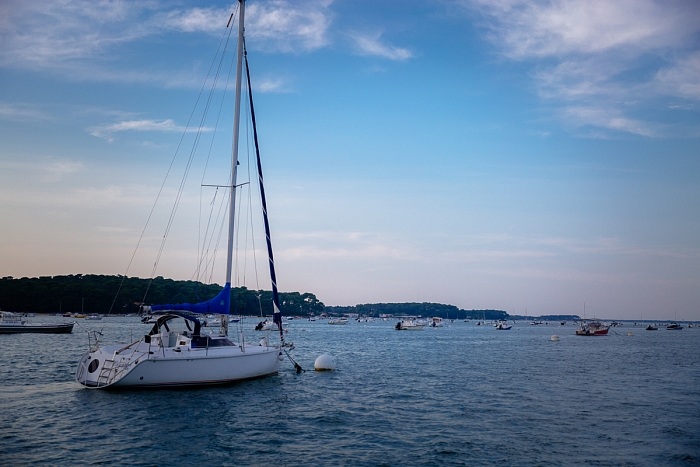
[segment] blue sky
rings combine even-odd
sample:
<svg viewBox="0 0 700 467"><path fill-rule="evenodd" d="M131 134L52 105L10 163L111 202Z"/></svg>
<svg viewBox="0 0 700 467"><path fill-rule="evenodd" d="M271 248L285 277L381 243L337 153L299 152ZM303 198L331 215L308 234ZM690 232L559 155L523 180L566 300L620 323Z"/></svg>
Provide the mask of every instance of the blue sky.
<svg viewBox="0 0 700 467"><path fill-rule="evenodd" d="M515 314L584 313L618 319L700 319L700 21L700 3L689 1L622 0L618 1L390 1L326 0L298 2L247 1L247 31L280 289L314 293L327 305L416 301L448 303L463 308L496 308ZM150 276L153 259L128 263L213 58L233 4L224 2L148 1L9 1L0 3L0 275L17 277L84 273ZM179 279L192 279L196 262L186 241L171 240L156 274ZM199 209L197 202L182 205L177 218Z"/></svg>

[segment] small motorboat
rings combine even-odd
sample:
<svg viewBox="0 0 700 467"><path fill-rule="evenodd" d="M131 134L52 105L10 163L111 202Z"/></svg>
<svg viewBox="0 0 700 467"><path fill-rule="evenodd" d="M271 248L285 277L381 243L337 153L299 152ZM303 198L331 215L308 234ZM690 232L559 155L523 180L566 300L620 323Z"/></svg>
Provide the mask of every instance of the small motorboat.
<svg viewBox="0 0 700 467"><path fill-rule="evenodd" d="M275 323L271 320L265 319L257 324L254 329L254 330L259 331L270 331L276 328L277 327Z"/></svg>
<svg viewBox="0 0 700 467"><path fill-rule="evenodd" d="M508 324L507 321L501 320L496 323L495 328L498 330L510 330L512 327L512 325Z"/></svg>
<svg viewBox="0 0 700 467"><path fill-rule="evenodd" d="M396 324L395 329L398 330L422 330L426 324L410 319L406 319L401 321Z"/></svg>
<svg viewBox="0 0 700 467"><path fill-rule="evenodd" d="M668 330L682 330L683 328L683 326L676 323L674 323L669 325L665 328Z"/></svg>
<svg viewBox="0 0 700 467"><path fill-rule="evenodd" d="M71 333L75 323L28 323L20 314L4 311L0 311L0 334L33 333L58 334L67 333Z"/></svg>
<svg viewBox="0 0 700 467"><path fill-rule="evenodd" d="M278 329L278 325L274 323L274 320L270 320L266 319L257 324L254 329L254 330L259 331L273 331ZM284 333L288 332L288 328L283 326L282 330Z"/></svg>
<svg viewBox="0 0 700 467"><path fill-rule="evenodd" d="M444 326L444 322L443 318L439 317L433 317L431 323L430 322L430 327L442 327Z"/></svg>
<svg viewBox="0 0 700 467"><path fill-rule="evenodd" d="M658 330L658 327L654 326L650 324L646 327L646 330L650 331L657 330Z"/></svg>
<svg viewBox="0 0 700 467"><path fill-rule="evenodd" d="M348 318L342 317L340 318L329 319L328 324L333 325L346 325L348 322Z"/></svg>

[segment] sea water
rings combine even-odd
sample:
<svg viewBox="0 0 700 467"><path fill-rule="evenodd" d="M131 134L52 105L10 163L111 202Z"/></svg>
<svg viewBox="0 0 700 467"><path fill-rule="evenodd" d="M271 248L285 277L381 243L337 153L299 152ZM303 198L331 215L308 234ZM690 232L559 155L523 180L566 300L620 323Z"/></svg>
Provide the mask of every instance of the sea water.
<svg viewBox="0 0 700 467"><path fill-rule="evenodd" d="M127 342L149 331L135 316L90 321L80 320L71 335L0 335L0 465L174 465L349 465L358 466L447 465L700 465L700 328L648 331L629 322L601 337L574 336L576 326L553 323L535 326L517 322L510 331L495 330L494 326L458 321L420 331L395 331L393 320L332 326L325 321L292 320L286 338L297 346L291 355L306 370L298 374L287 360L278 375L224 386L190 389L135 390L114 392L81 388L72 378L79 359L88 346L88 330L101 331L104 343ZM313 372L314 361L320 354L332 354L338 367L333 372ZM255 343L265 334L253 331L256 319L244 319L242 325L246 339Z"/></svg>

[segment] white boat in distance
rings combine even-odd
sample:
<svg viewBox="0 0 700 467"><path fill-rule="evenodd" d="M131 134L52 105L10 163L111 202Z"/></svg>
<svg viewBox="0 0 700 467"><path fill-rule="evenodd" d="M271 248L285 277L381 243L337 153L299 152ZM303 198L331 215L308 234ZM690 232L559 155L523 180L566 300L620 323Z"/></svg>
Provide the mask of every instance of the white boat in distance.
<svg viewBox="0 0 700 467"><path fill-rule="evenodd" d="M421 330L425 327L425 323L410 319L406 319L398 322L395 327L396 330Z"/></svg>
<svg viewBox="0 0 700 467"><path fill-rule="evenodd" d="M512 327L512 325L508 324L507 321L503 320L499 320L494 326L496 329L497 330L510 330Z"/></svg>
<svg viewBox="0 0 700 467"><path fill-rule="evenodd" d="M269 345L266 337L258 344L236 343L229 340L228 331L230 308L236 198L236 168L238 160L241 91L244 49L244 22L245 0L239 0L238 39L232 155L228 207L229 222L225 286L218 295L208 301L192 304L159 305L145 307L144 311L165 313L158 317L150 332L137 341L123 345L95 345L80 359L75 376L78 383L90 388L159 387L219 384L260 377L277 373L283 356L284 339L269 228L256 130L255 139L261 204L264 216L272 288L273 318L280 332L280 345ZM203 324L198 317L207 314L223 315L219 335L208 335L202 332ZM248 78L248 91L254 130L255 122L249 73L245 73Z"/></svg>
<svg viewBox="0 0 700 467"><path fill-rule="evenodd" d="M439 317L433 317L430 324L430 327L442 327L444 326L444 322L443 318Z"/></svg>
<svg viewBox="0 0 700 467"><path fill-rule="evenodd" d="M328 324L333 325L346 325L348 322L348 318L342 317L341 318L337 318L329 319Z"/></svg>

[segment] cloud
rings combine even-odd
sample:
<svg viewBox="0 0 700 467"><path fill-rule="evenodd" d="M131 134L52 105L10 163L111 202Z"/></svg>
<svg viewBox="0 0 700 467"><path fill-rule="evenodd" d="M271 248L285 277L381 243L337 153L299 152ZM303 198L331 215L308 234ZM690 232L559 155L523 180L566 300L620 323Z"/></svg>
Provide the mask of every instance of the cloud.
<svg viewBox="0 0 700 467"><path fill-rule="evenodd" d="M42 182L56 182L61 181L68 175L81 171L84 167L83 163L70 160L53 160L40 166L40 171L43 173Z"/></svg>
<svg viewBox="0 0 700 467"><path fill-rule="evenodd" d="M112 136L114 133L130 131L145 132L174 132L197 131L213 131L208 128L192 129L176 124L173 120L167 119L160 121L145 119L143 120L129 120L107 125L100 126L90 129L89 133L94 136L112 141Z"/></svg>
<svg viewBox="0 0 700 467"><path fill-rule="evenodd" d="M293 239L294 247L287 247L280 250L280 255L289 258L313 258L320 260L340 259L365 261L404 260L417 259L417 253L409 246L394 238L389 238L379 234L368 232L346 232L317 231L287 236L283 240Z"/></svg>
<svg viewBox="0 0 700 467"><path fill-rule="evenodd" d="M470 10L476 12L486 37L495 44L504 57L531 66L539 95L548 102L562 107L559 113L573 127L591 127L608 134L625 133L648 137L658 137L668 135L671 129L648 118L644 119L632 115L651 114L659 107L658 100L668 96L696 101L700 98L700 88L697 77L700 72L700 57L697 38L700 31L700 4L695 2L648 0L623 0L612 2L601 0L556 0L535 2L522 0L471 0L462 3Z"/></svg>
<svg viewBox="0 0 700 467"><path fill-rule="evenodd" d="M0 15L6 19L0 23L0 62L2 66L29 69L43 69L68 68L71 62L95 57L110 49L116 44L132 41L151 33L150 29L137 20L148 8L149 2L95 2L86 0L42 2L28 2L8 0L0 8Z"/></svg>
<svg viewBox="0 0 700 467"><path fill-rule="evenodd" d="M58 0L50 2L26 2L18 0L7 0L0 3L0 67L37 70L49 70L71 76L87 67L96 69L96 73L79 74L93 80L107 79L114 80L114 74L97 68L108 65L114 54L119 54L119 47L149 37L157 37L173 31L191 33L220 34L232 9L227 8L179 8L172 3L163 1L138 1L96 2L89 0ZM327 35L332 19L329 8L331 0L318 0L298 3L274 0L269 2L250 4L245 12L249 41L268 51L301 53L318 49L327 45L329 41ZM129 70L120 70L120 73L136 73Z"/></svg>
<svg viewBox="0 0 700 467"><path fill-rule="evenodd" d="M79 172L84 169L84 163L71 159L61 159L54 157L43 157L34 159L27 158L22 160L10 160L0 161L0 171L6 174L11 174L7 181L25 180L30 179L37 179L42 182L47 182L49 183L62 181L68 175Z"/></svg>
<svg viewBox="0 0 700 467"><path fill-rule="evenodd" d="M246 35L249 43L254 43L266 50L278 52L304 52L318 49L328 45L327 33L333 17L328 9L332 2L327 0L292 2L273 0L264 3L260 2L246 5ZM222 29L222 18L227 18L233 12L229 9L203 8L194 8L185 10L174 10L166 13L164 22L170 28L185 32L200 32L219 34ZM231 27L236 28L238 19L238 9L236 9Z"/></svg>
<svg viewBox="0 0 700 467"><path fill-rule="evenodd" d="M0 102L0 118L15 121L19 120L26 121L39 121L52 119L52 117L42 110L37 108L33 105L27 104L12 103Z"/></svg>
<svg viewBox="0 0 700 467"><path fill-rule="evenodd" d="M220 33L222 26L222 19L230 15L231 11L227 8L222 9L208 8L193 8L188 10L175 10L165 13L165 19L163 20L169 29L179 30L185 32L195 32Z"/></svg>
<svg viewBox="0 0 700 467"><path fill-rule="evenodd" d="M664 93L694 100L700 100L700 50L694 53L681 59L667 67L658 71L654 77L654 84Z"/></svg>
<svg viewBox="0 0 700 467"><path fill-rule="evenodd" d="M267 93L283 93L288 92L289 88L287 82L279 77L273 78L264 78L257 82L254 87L256 91Z"/></svg>
<svg viewBox="0 0 700 467"><path fill-rule="evenodd" d="M412 57L411 51L405 48L388 45L382 41L382 33L379 32L361 34L359 33L350 34L359 54L366 55L375 56L392 60L399 61L406 60Z"/></svg>
<svg viewBox="0 0 700 467"><path fill-rule="evenodd" d="M577 126L587 126L610 129L646 137L655 137L659 136L656 126L638 119L630 118L620 114L619 109L613 108L608 108L602 106L580 107L570 106L563 109L562 114L565 119Z"/></svg>
<svg viewBox="0 0 700 467"><path fill-rule="evenodd" d="M324 47L329 43L328 32L333 16L328 9L333 2L329 0L321 0L301 2L289 2L278 0L250 4L246 10L247 36L250 40L268 50L287 52L296 52L311 51Z"/></svg>
<svg viewBox="0 0 700 467"><path fill-rule="evenodd" d="M631 52L679 46L698 27L685 16L690 13L678 2L660 2L649 0L621 0L613 2L602 0L560 0L536 2L517 0L495 2L483 0L476 0L475 4L489 17L487 26L493 34L492 38L500 43L507 55L515 59L538 57L567 56L571 54L589 54L615 50L627 49Z"/></svg>

